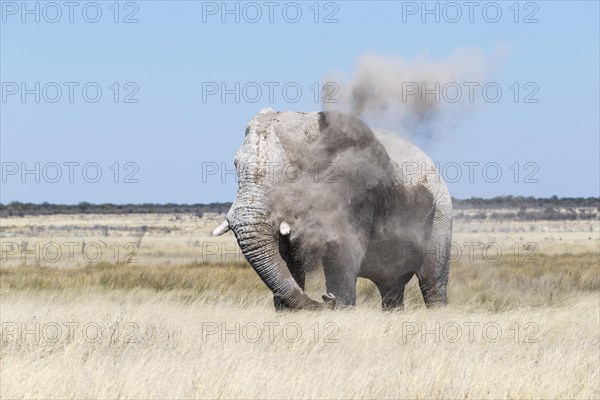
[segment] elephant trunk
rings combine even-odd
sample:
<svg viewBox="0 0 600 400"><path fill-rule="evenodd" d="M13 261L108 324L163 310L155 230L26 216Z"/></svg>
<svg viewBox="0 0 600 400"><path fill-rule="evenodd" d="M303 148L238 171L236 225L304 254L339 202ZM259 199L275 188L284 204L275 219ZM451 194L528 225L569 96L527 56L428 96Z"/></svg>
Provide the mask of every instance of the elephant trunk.
<svg viewBox="0 0 600 400"><path fill-rule="evenodd" d="M293 309L319 309L324 307L324 303L317 302L309 298L299 286L292 276L285 262L279 252L278 233L273 227L268 206L258 201L255 190L251 190L245 194L239 194L228 216L229 224L245 257L263 281L275 295L280 297L284 304Z"/></svg>

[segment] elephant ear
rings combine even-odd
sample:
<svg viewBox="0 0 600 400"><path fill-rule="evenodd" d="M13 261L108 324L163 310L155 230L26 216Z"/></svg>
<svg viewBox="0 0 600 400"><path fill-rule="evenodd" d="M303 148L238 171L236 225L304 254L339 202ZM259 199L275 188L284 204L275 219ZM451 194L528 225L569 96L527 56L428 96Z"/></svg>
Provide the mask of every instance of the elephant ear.
<svg viewBox="0 0 600 400"><path fill-rule="evenodd" d="M320 112L319 117L319 139L315 144L323 154L323 158L334 164L340 175L354 188L359 189L380 190L384 187L391 187L393 173L392 163L384 146L378 141L373 132L364 122L353 116L339 112Z"/></svg>
<svg viewBox="0 0 600 400"><path fill-rule="evenodd" d="M382 145L377 146L379 143L371 129L360 119L350 115L339 112L330 111L328 112L320 112L318 121L320 134L319 137L320 144L324 150L330 153L340 153L350 148L367 149L380 152L380 156L389 159Z"/></svg>
<svg viewBox="0 0 600 400"><path fill-rule="evenodd" d="M272 124L273 130L278 137L283 149L287 164L291 164L305 169L310 165L311 159L316 156L312 144L319 138L318 113L284 112L277 112L277 117Z"/></svg>

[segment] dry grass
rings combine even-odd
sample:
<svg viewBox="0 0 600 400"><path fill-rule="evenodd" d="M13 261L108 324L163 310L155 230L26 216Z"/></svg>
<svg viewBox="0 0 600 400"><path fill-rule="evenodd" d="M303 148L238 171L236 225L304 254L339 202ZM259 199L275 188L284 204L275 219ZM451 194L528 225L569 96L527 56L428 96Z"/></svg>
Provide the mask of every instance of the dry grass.
<svg viewBox="0 0 600 400"><path fill-rule="evenodd" d="M220 302L219 298L224 298L237 304L266 305L270 302L270 292L246 262L220 264L200 263L172 266L153 267L136 264L93 264L85 267L64 269L36 266L8 267L0 269L0 293L6 295L22 292L36 293L40 291L64 292L84 294L93 291L119 292L146 289L156 292L167 292L181 301L209 303ZM464 260L452 264L449 290L451 303L455 307L472 310L502 311L524 307L548 307L566 305L575 295L593 293L600 289L600 276L598 268L598 254L586 253L574 255L549 256L538 254L535 263L515 262L510 255L495 263L489 263L481 259L472 261ZM358 303L375 308L379 306L380 296L375 286L369 281L360 279L358 287ZM415 278L407 288L406 298L407 308L423 308L422 299ZM308 276L308 290L316 299L325 291L323 275L319 271Z"/></svg>
<svg viewBox="0 0 600 400"><path fill-rule="evenodd" d="M138 291L119 294L91 293L85 298L46 293L36 298L22 293L5 300L3 320L27 321L30 332L37 321L41 326L38 340L30 333L26 338L5 340L2 345L2 398L357 398L598 398L598 306L596 298L581 299L567 307L524 309L514 312L487 313L483 311L469 312L452 308L443 311L417 309L400 313L382 313L371 308L362 308L352 312L276 314L260 305L207 304L200 302L181 304L165 293L153 294ZM51 323L62 326L63 336L58 343L45 343L43 329ZM85 340L82 331L86 324L100 326L103 335L96 339L96 329L90 329ZM68 338L65 326L70 322L79 322L72 339ZM431 332L427 335L409 333L422 324ZM458 324L462 335L458 340L452 324ZM122 331L113 335L116 321L121 323ZM263 337L254 343L258 325ZM468 326L473 326L473 340L469 336ZM269 337L268 326L273 326L273 335ZM55 332L46 328L48 337ZM296 341L296 331L303 334Z"/></svg>
<svg viewBox="0 0 600 400"><path fill-rule="evenodd" d="M0 398L462 398L600 398L600 269L598 249L585 242L574 251L563 243L550 253L536 253L533 264L506 254L495 264L476 256L471 263L466 256L452 264L448 307L440 310L425 309L415 281L408 285L405 312L380 312L378 292L369 281L359 281L359 305L354 311L274 313L270 293L245 262L206 263L188 253L170 264L157 261L132 265L107 262L45 266L39 263L3 263L0 272L0 319L3 325L0 358ZM322 275L316 273L309 277L309 293L315 298L324 292ZM158 235L153 243L167 255L177 252L169 247L173 239L166 234L160 242Z"/></svg>

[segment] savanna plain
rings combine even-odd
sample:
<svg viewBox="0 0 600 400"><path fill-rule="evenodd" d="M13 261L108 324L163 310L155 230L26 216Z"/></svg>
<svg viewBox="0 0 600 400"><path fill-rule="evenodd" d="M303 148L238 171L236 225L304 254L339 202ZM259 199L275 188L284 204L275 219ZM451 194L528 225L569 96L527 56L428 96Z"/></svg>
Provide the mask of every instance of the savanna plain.
<svg viewBox="0 0 600 400"><path fill-rule="evenodd" d="M2 331L0 355L0 398L60 399L65 398L418 398L600 398L600 226L597 213L592 219L518 221L494 218L494 212L474 218L465 213L455 221L447 308L426 310L415 279L408 284L404 311L381 312L379 291L367 280L358 280L358 305L354 310L310 312L274 312L271 293L243 258L231 233L214 239L209 232L221 222L224 215L160 214L99 215L89 214L5 217L1 223L0 316ZM325 292L323 274L319 269L308 276L307 291L315 299Z"/></svg>

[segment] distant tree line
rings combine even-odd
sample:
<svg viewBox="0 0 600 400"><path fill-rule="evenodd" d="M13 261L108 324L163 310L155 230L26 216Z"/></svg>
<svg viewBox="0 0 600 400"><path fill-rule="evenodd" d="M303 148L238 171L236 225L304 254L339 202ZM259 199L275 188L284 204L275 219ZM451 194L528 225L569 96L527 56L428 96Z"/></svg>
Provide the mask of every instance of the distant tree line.
<svg viewBox="0 0 600 400"><path fill-rule="evenodd" d="M11 202L7 204L0 203L0 217L11 216L26 216L45 215L68 214L168 214L193 214L200 217L205 213L226 213L231 206L231 203L188 204L177 204L173 203L159 204L155 203L133 204L114 204L108 203L96 204L85 202L73 205L42 203L31 203Z"/></svg>
<svg viewBox="0 0 600 400"><path fill-rule="evenodd" d="M514 208L528 208L569 207L594 207L600 210L600 197L565 197L561 198L554 196L547 198L542 198L506 195L508 196L499 196L491 198L482 198L472 197L468 199L460 199L452 198L454 208L459 209L481 209Z"/></svg>
<svg viewBox="0 0 600 400"><path fill-rule="evenodd" d="M481 219L553 220L570 219L595 219L599 217L600 207L600 198L596 197L580 198L561 198L554 196L547 198L542 198L515 196L501 196L492 198L453 199L455 214L458 218ZM136 204L96 204L85 202L73 205L42 203L31 203L11 202L7 204L0 203L0 217L67 214L192 214L200 217L207 213L227 213L232 203L186 204L177 204L173 203L161 204L152 203Z"/></svg>

